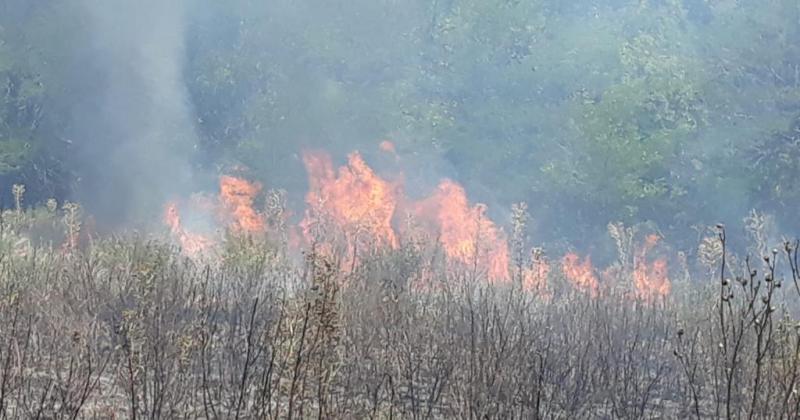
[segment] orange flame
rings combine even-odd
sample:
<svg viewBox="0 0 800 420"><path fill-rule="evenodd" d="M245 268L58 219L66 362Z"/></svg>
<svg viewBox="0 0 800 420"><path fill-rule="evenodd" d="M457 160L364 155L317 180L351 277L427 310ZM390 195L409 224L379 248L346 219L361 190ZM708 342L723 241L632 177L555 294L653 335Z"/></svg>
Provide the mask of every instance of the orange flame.
<svg viewBox="0 0 800 420"><path fill-rule="evenodd" d="M220 178L220 201L223 208L232 219L231 226L235 232L253 234L265 232L265 222L263 217L252 207L256 196L261 192L261 186L257 183L252 183L243 179L225 175Z"/></svg>
<svg viewBox="0 0 800 420"><path fill-rule="evenodd" d="M178 236L183 230L181 223L180 216L177 207L177 203L171 202L166 205L165 209L164 220L165 224L169 227L172 234Z"/></svg>
<svg viewBox="0 0 800 420"><path fill-rule="evenodd" d="M171 202L165 207L164 222L169 227L171 233L180 244L184 253L190 256L198 256L210 248L213 243L210 239L198 234L187 232L182 225L177 203Z"/></svg>
<svg viewBox="0 0 800 420"><path fill-rule="evenodd" d="M599 283L593 268L589 255L581 263L579 255L572 253L567 253L562 260L562 270L566 278L578 289L583 291L587 291L593 296L597 295Z"/></svg>
<svg viewBox="0 0 800 420"><path fill-rule="evenodd" d="M522 274L522 285L524 290L531 291L546 292L547 281L551 268L549 262L539 255L535 255L529 267L524 268Z"/></svg>
<svg viewBox="0 0 800 420"><path fill-rule="evenodd" d="M393 142L392 142L388 140L383 140L379 145L380 150L387 153L394 155L396 155L396 148Z"/></svg>
<svg viewBox="0 0 800 420"><path fill-rule="evenodd" d="M376 246L388 246L394 248L398 247L398 240L391 224L397 203L397 192L395 186L376 175L357 152L348 155L348 165L341 167L335 174L330 157L324 153L306 152L303 157L309 176L310 190L306 197L308 208L301 225L307 240L311 242L317 240L311 229L314 224L320 222L319 218L328 218L346 235L350 250L360 240L366 239Z"/></svg>
<svg viewBox="0 0 800 420"><path fill-rule="evenodd" d="M440 184L433 196L420 202L415 206L418 214L422 219L432 218L436 225L440 242L447 257L452 261L468 266L473 266L487 273L490 281L507 281L509 277L509 254L507 242L503 234L485 214L486 206L480 203L470 208L464 189L452 180L444 180Z"/></svg>
<svg viewBox="0 0 800 420"><path fill-rule="evenodd" d="M349 154L347 165L335 170L328 154L306 152L303 157L309 176L310 190L306 197L308 208L301 224L305 237L310 243L320 239L313 232L315 226L327 222L331 223L344 234L349 253L366 238L370 241L367 246L383 246L395 248L399 245L399 237L393 226L399 204L405 202L397 185L383 179L375 174L358 153ZM410 212L428 226L425 230L438 238L449 260L468 266L474 265L493 281L504 281L509 279L509 264L508 247L502 232L485 215L486 207L480 204L470 208L464 189L453 181L445 180L439 186L433 196L419 202L410 204ZM384 142L381 147L385 150L392 150L392 143ZM325 249L330 249L331 243L319 244ZM354 255L347 255L348 261L353 261Z"/></svg>
<svg viewBox="0 0 800 420"><path fill-rule="evenodd" d="M321 240L317 252L333 254L338 246L348 246L343 261L355 264L357 248L399 247L400 238L393 225L400 218L400 205L409 218L407 227L400 230L402 237L413 242L419 230L423 237L436 238L449 262L472 268L486 275L491 282L504 282L510 280L509 248L505 234L486 215L487 207L482 204L471 205L462 186L451 180L443 180L431 196L417 202L408 202L402 195L398 184L383 179L374 172L357 152L350 154L346 165L335 170L330 157L323 152L305 152L303 158L309 177L310 189L306 196L307 209L298 229L289 228L288 243L296 248L304 238L309 244ZM261 191L260 184L224 174L220 179L220 193L218 201L202 201L205 213L216 211L220 221L227 223L236 232L254 234L267 232L267 217L254 209L255 199ZM647 256L660 240L659 235L649 235L634 257L633 279L637 298L648 301L668 295L671 287L666 258L659 258L649 263ZM189 232L182 225L177 203L166 204L164 219L172 234L188 255L195 256L211 248L215 242L208 236ZM599 288L599 282L589 256L583 259L573 253L568 253L561 259L561 268L566 279L577 289L597 296ZM547 292L547 279L551 269L550 263L539 254L534 253L531 264L519 273L524 290ZM394 145L387 140L380 143L381 150L394 154ZM602 274L609 277L617 276L619 268L611 267Z"/></svg>
<svg viewBox="0 0 800 420"><path fill-rule="evenodd" d="M661 238L655 234L651 234L646 237L644 245L635 256L633 278L637 297L643 300L651 302L669 294L671 289L671 285L668 275L668 268L666 258L657 258L652 264L648 264L647 257L648 252L654 248Z"/></svg>

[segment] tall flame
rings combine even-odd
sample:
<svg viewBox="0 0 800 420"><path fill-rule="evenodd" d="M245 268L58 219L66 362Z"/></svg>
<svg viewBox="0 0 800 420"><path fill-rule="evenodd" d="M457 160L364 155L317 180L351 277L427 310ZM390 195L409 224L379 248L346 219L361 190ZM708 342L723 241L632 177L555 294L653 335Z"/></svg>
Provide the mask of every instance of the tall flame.
<svg viewBox="0 0 800 420"><path fill-rule="evenodd" d="M265 231L265 222L263 217L252 207L256 197L260 192L262 187L257 183L252 183L244 179L225 175L220 178L220 203L224 211L231 219L231 228L238 233L257 234Z"/></svg>
<svg viewBox="0 0 800 420"><path fill-rule="evenodd" d="M308 208L301 225L307 240L316 241L311 228L323 215L334 223L348 237L349 245L354 245L357 240L365 237L376 246L388 246L394 248L398 247L398 239L392 227L392 220L397 204L397 187L376 175L356 151L348 156L348 164L338 169L338 173L334 172L332 161L327 154L316 152L306 152L303 157L309 176L310 189L306 197Z"/></svg>
<svg viewBox="0 0 800 420"><path fill-rule="evenodd" d="M180 244L184 253L194 257L198 256L209 249L213 243L210 239L204 236L186 231L182 225L177 203L171 202L165 206L164 221L169 228L172 235Z"/></svg>
<svg viewBox="0 0 800 420"><path fill-rule="evenodd" d="M531 291L536 291L547 295L547 280L551 269L550 264L547 259L545 259L540 250L535 250L529 267L523 268L522 275L522 285L524 290Z"/></svg>
<svg viewBox="0 0 800 420"><path fill-rule="evenodd" d="M669 294L671 289L671 285L668 275L668 268L666 258L658 258L651 263L648 263L647 254L656 246L660 239L659 235L651 234L646 237L644 245L636 254L634 258L634 264L633 279L637 297L643 300L651 302Z"/></svg>
<svg viewBox="0 0 800 420"><path fill-rule="evenodd" d="M312 230L320 222L329 221L345 234L347 245L351 250L366 237L371 241L368 246L397 248L399 244L399 236L393 226L400 203L406 203L397 185L381 178L370 168L358 153L351 153L348 157L348 164L335 171L329 155L317 152L306 152L303 157L309 176L310 190L305 198L308 208L304 219L301 223L306 239L312 242L318 239ZM475 268L487 274L491 281L504 281L509 279L509 259L508 246L502 232L486 215L486 207L481 204L470 207L463 187L450 180L441 182L432 196L416 203L409 203L410 212L424 224L431 237L437 237L449 261ZM388 142L382 149L391 149Z"/></svg>
<svg viewBox="0 0 800 420"><path fill-rule="evenodd" d="M509 254L507 242L503 234L486 215L486 205L480 204L470 207L464 189L452 180L443 180L432 196L416 204L417 214L421 219L434 218L439 240L445 253L450 260L468 266L473 266L487 273L490 281L507 281L509 277Z"/></svg>
<svg viewBox="0 0 800 420"><path fill-rule="evenodd" d="M594 271L589 255L581 262L580 257L574 253L567 253L562 259L562 270L567 280L571 282L573 286L580 290L589 292L592 296L596 296L598 289L599 283Z"/></svg>
<svg viewBox="0 0 800 420"><path fill-rule="evenodd" d="M288 242L298 247L303 240L318 245L317 251L333 255L338 248L347 247L342 259L353 268L358 260L357 255L363 249L397 248L402 240L412 243L421 238L436 239L449 263L472 269L484 275L492 282L510 281L509 247L505 234L487 215L487 207L482 204L470 204L464 188L452 180L444 179L429 197L415 202L404 198L399 184L379 177L367 164L358 152L349 153L346 165L335 169L330 156L322 152L305 152L302 157L308 173L310 187L305 199L307 207L300 225L288 229ZM224 174L219 180L220 190L218 199L205 202L201 213L216 214L218 222L238 233L259 234L268 230L266 213L257 212L253 206L262 189L260 184ZM658 258L649 263L648 254L661 238L651 234L634 257L633 278L636 298L649 301L670 294L670 285L666 259ZM561 268L565 278L576 288L596 297L599 289L599 282L590 258L568 253L561 260ZM210 237L190 232L182 225L177 203L167 203L164 219L172 234L188 255L199 255L215 244ZM520 277L523 289L547 294L547 278L552 267L542 254L534 252L530 265L521 269ZM622 275L619 267L611 267L602 274L612 280ZM394 144L387 140L380 143L382 152L395 154ZM399 234L394 226L401 226Z"/></svg>

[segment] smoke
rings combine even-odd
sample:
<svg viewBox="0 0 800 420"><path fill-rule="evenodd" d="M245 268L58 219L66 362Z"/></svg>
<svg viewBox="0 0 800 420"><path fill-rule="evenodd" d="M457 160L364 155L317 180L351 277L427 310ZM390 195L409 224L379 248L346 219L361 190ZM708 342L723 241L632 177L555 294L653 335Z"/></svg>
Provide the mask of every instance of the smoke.
<svg viewBox="0 0 800 420"><path fill-rule="evenodd" d="M77 198L102 225L144 226L154 221L154 217L167 198L193 190L191 154L197 139L183 75L186 9L184 0L159 1L155 0L84 0L88 43L81 48L80 68L86 69L74 77L83 77L84 91L73 107L71 136L75 139L78 177Z"/></svg>

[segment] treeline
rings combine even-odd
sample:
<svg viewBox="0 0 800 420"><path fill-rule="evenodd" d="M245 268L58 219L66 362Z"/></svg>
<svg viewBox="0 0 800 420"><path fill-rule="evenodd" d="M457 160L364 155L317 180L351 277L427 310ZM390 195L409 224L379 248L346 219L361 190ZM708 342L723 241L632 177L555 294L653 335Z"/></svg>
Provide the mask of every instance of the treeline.
<svg viewBox="0 0 800 420"><path fill-rule="evenodd" d="M680 0L655 1L585 0L580 2L483 0L294 2L193 1L175 14L176 53L193 133L163 139L198 174L213 176L222 167L245 165L254 179L291 191L299 203L305 188L300 149L323 147L337 154L359 148L369 160L382 139L394 140L410 184L424 185L445 175L464 183L475 200L490 203L496 212L519 200L531 204L537 238L547 243L600 237L609 221L653 221L673 243L695 240L691 226L706 226L718 220L738 221L752 208L775 216L778 225L792 232L799 228L795 210L800 200L800 188L794 179L800 168L800 5L794 0L771 0L759 2ZM113 146L128 116L138 127L148 120L124 109L112 120L94 126L92 119L103 120L104 99L110 87L131 81L114 79L108 60L121 63L117 69L135 68L153 57L102 44L109 38L123 36L124 29L93 24L99 6L93 2L3 0L0 13L0 185L25 184L30 202L42 202L51 197L83 200L93 213L103 213L90 202L123 201L102 196L120 189L98 186L98 179L113 176L119 165L101 165L112 154L128 153ZM145 158L131 162L144 167L116 175L116 186L148 171ZM127 106L124 88L114 99L111 107ZM2 195L5 208L13 204L9 190ZM138 45L135 33L125 47ZM124 206L142 205L139 197Z"/></svg>

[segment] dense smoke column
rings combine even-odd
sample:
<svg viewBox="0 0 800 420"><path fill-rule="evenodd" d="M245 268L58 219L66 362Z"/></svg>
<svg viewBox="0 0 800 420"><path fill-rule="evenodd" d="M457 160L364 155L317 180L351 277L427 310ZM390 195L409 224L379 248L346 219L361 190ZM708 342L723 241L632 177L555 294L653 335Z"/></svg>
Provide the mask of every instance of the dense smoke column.
<svg viewBox="0 0 800 420"><path fill-rule="evenodd" d="M72 110L72 134L76 145L77 198L101 224L107 226L152 224L167 198L193 190L190 158L196 138L183 77L185 25L185 2L181 0L160 1L156 0L84 0L87 37L87 45L77 47L81 55L80 65L86 69L75 76L84 89Z"/></svg>

